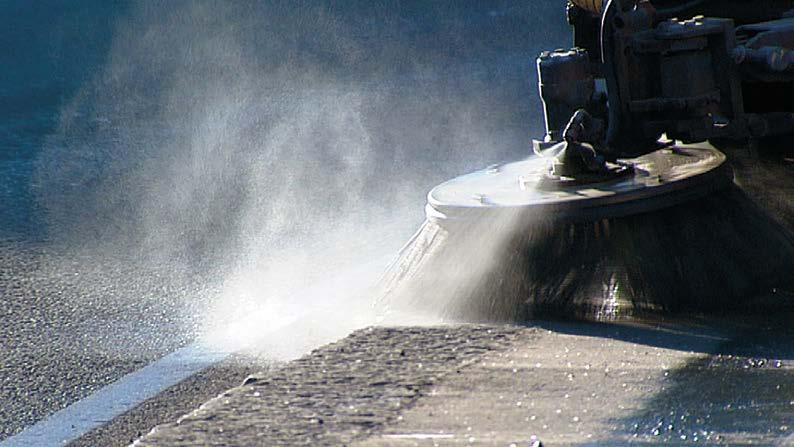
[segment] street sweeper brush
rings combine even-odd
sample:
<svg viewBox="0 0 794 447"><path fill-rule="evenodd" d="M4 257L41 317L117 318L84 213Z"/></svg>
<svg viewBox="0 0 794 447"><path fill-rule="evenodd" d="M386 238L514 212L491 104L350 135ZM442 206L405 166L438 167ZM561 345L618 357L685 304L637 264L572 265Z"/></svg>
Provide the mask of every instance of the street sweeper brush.
<svg viewBox="0 0 794 447"><path fill-rule="evenodd" d="M546 124L546 138L534 143L534 153L523 160L494 166L444 182L428 193L427 219L384 278L384 302L390 311L405 308L439 314L448 319L519 320L543 314L607 319L644 312L749 309L756 298L791 283L794 276L794 239L733 183L729 157L709 143L730 141L757 151L768 139L788 140L794 132L794 103L778 99L794 95L794 47L794 19L783 18L785 2L763 1L748 20L746 1L719 1L721 19L693 16L714 1L613 1L568 3L577 48L543 53L536 61Z"/></svg>
<svg viewBox="0 0 794 447"><path fill-rule="evenodd" d="M490 168L448 181L433 189L428 196L427 220L392 267L385 282L387 300L399 311L400 306L443 316L448 319L514 321L545 315L605 319L657 312L728 310L751 307L753 298L790 283L794 265L794 245L789 235L732 184L725 156L706 143L673 146L633 159L621 160L612 178L579 182L573 178L555 177L548 167L555 162L540 155Z"/></svg>
<svg viewBox="0 0 794 447"><path fill-rule="evenodd" d="M619 160L615 164L605 162L594 171L570 172L558 173L554 170L568 169L569 162L561 162L562 157L571 157L571 145L563 143L540 154L516 162L491 166L487 169L453 179L434 188L428 195L427 217L451 227L456 221L495 217L500 211L531 222L539 217L577 221L590 221L647 212L695 199L729 185L731 178L725 155L708 144L674 145L633 159Z"/></svg>

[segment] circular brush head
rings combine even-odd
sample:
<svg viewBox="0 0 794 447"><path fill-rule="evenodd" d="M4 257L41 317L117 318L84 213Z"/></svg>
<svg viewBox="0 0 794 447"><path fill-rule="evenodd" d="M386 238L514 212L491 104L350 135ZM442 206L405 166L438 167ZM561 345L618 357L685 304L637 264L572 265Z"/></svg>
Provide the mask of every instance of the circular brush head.
<svg viewBox="0 0 794 447"><path fill-rule="evenodd" d="M630 215L660 209L702 197L731 183L731 173L725 162L725 155L707 143L695 145L671 146L634 159L620 160L618 165L630 171L626 174L595 182L581 182L574 179L552 178L550 171L551 157L533 156L520 161L495 166L450 180L432 189L428 195L427 215L429 219L453 222L488 217L503 210L508 213L522 213L527 220L535 217L575 220L592 220Z"/></svg>
<svg viewBox="0 0 794 447"><path fill-rule="evenodd" d="M751 308L754 299L790 281L794 267L794 243L789 235L738 188L733 186L724 155L709 145L686 145L667 149L624 162L633 167L633 174L594 184L573 184L552 189L542 186L548 174L543 159L536 157L458 177L435 188L429 195L427 221L402 252L384 278L386 307L434 314L450 320L519 321L544 315L603 320L663 312L700 311L712 312Z"/></svg>

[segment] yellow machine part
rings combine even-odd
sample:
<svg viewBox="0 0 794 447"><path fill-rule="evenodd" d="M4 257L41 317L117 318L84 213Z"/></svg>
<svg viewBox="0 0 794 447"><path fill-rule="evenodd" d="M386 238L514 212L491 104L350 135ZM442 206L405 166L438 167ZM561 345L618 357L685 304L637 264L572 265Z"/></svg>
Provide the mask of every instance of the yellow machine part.
<svg viewBox="0 0 794 447"><path fill-rule="evenodd" d="M579 7L594 13L600 13L602 5L602 0L570 0Z"/></svg>

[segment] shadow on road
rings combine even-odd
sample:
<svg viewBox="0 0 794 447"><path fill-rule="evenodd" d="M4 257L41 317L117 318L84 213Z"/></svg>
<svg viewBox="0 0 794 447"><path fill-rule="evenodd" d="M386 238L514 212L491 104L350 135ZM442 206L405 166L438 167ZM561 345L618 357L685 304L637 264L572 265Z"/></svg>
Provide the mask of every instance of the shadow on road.
<svg viewBox="0 0 794 447"><path fill-rule="evenodd" d="M648 397L642 408L630 416L612 421L616 428L614 434L622 433L634 438L638 444L676 444L694 442L753 442L765 444L794 434L794 330L792 313L780 313L772 316L736 316L731 318L697 319L679 322L635 323L601 323L537 322L537 326L552 331L581 336L599 337L700 354L681 367L666 372L661 393Z"/></svg>

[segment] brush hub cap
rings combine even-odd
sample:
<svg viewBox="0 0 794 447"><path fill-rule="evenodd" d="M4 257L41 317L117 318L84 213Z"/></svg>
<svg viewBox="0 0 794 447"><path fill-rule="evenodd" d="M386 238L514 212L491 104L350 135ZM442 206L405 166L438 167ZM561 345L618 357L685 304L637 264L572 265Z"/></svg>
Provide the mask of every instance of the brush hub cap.
<svg viewBox="0 0 794 447"><path fill-rule="evenodd" d="M678 144L632 159L618 160L631 168L631 173L617 178L590 182L557 182L550 188L548 178L548 159L535 155L519 161L498 165L458 177L441 184L430 191L426 210L428 218L438 221L456 221L494 217L495 213L521 213L529 216L578 219L587 220L622 216L652 211L702 197L731 183L732 177L724 154L707 143Z"/></svg>

